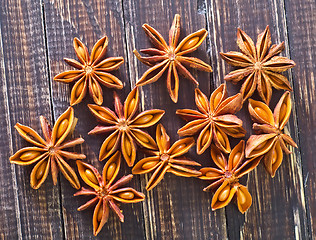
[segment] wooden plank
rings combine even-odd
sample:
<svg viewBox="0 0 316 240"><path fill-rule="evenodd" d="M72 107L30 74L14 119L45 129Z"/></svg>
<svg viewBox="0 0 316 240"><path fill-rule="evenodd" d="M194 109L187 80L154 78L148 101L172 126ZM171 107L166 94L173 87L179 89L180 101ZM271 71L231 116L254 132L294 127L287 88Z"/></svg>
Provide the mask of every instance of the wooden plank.
<svg viewBox="0 0 316 240"><path fill-rule="evenodd" d="M226 220L223 209L215 213L211 213L210 204L210 195L201 191L207 183L194 179L189 179L177 177L168 173L162 182L158 185L146 195L146 202L144 202L144 211L146 234L147 239L222 239L226 238ZM206 26L203 2L189 1L152 1L144 0L138 1L130 0L124 2L124 15L126 22L126 35L129 58L130 78L133 82L149 68L138 61L132 54L133 48L140 49L152 46L141 27L143 23L148 23L157 30L168 40L169 29L176 13L181 14L181 30L180 39L183 39L185 36ZM142 109L160 108L166 111L164 116L162 122L171 138L172 143L179 138L177 131L185 122L179 119L175 114L176 109L181 108L195 108L194 99L194 87L190 81L181 77L180 81L179 98L178 103L174 104L171 100L167 91L164 77L153 84L142 87L141 91L142 97ZM193 71L194 76L198 77L200 84L200 88L209 95L211 86L210 75L206 73ZM205 41L192 56L198 57L209 63L208 57L206 52L208 48ZM207 165L209 161L207 154L200 156L195 155L195 146L188 156L195 160ZM148 180L148 176L141 176L142 189L144 189Z"/></svg>
<svg viewBox="0 0 316 240"><path fill-rule="evenodd" d="M302 172L300 167L301 161L299 149L294 149L294 154L289 157L285 157L283 162L274 179L269 178L262 166L260 166L248 176L248 186L253 198L253 205L244 216L238 213L237 207L230 206L226 208L228 228L228 237L234 239L242 238L249 239L307 239L307 224L303 185ZM207 4L212 36L211 41L215 49L216 59L219 51L225 52L238 49L236 42L236 35L237 27L240 27L256 41L257 35L263 31L266 25L270 25L273 43L278 43L284 40L286 41L286 51L282 54L288 56L290 47L287 41L286 19L282 2L268 1L253 2L248 0L234 1L227 0L223 1L209 0ZM223 60L218 60L216 68L222 82L223 76L229 72L232 68L227 65ZM296 142L298 142L296 127L297 117L294 112L287 129ZM248 114L245 108L239 113L243 115L245 124L248 131L247 138L250 134L249 127L252 124L249 118L244 115ZM271 105L273 108L283 91L278 92L274 91L274 93ZM240 86L231 86L232 93L238 91ZM291 75L288 75L292 83Z"/></svg>
<svg viewBox="0 0 316 240"><path fill-rule="evenodd" d="M41 5L36 1L7 1L1 1L0 12L0 38L1 72L0 81L1 87L0 100L2 112L0 120L1 124L0 153L1 153L0 182L1 209L0 213L1 221L0 225L1 239L63 239L63 233L61 227L61 220L59 200L59 188L52 185L52 181L49 176L45 184L38 190L33 190L30 186L30 173L33 166L22 166L10 165L9 156L22 147L29 146L14 129L15 122L19 122L32 127L40 132L39 116L42 114L51 119L50 97L47 79L46 54L44 40L44 32L42 21Z"/></svg>
<svg viewBox="0 0 316 240"><path fill-rule="evenodd" d="M126 62L128 58L125 49L125 42L124 27L122 5L120 1L103 1L85 2L71 0L63 2L49 1L44 1L45 17L45 27L46 25L51 80L58 73L71 68L63 62L63 57L76 58L75 53L72 46L73 38L77 37L83 41L87 46L91 50L95 42L105 34L109 37L109 43L107 56L123 56ZM76 191L70 187L68 183L62 180L62 194L63 212L66 238L75 239L88 239L93 235L92 226L92 219L93 209L87 210L80 212L76 210L79 206L85 203L89 198L72 197ZM125 216L125 221L122 225L116 216L112 212L108 222L98 236L99 239L143 239L145 234L144 231L142 204L122 204L123 212ZM88 95L85 100L75 107L75 115L79 119L76 128L76 134L80 135L87 141L83 146L83 151L88 156L87 161L102 170L105 162L100 162L97 160L101 144L106 136L89 136L87 133L96 126L97 122L88 109L86 105L93 102ZM53 104L55 115L55 119L69 105L70 93L70 89L68 85L52 82ZM128 71L127 64L123 64L114 74L124 82L124 89L119 91L122 101L124 100L131 88L128 76ZM113 109L113 91L109 89L103 88L104 98L104 105ZM140 191L139 179L136 176L129 185ZM121 171L121 175L130 173L131 171L124 162L123 167Z"/></svg>
<svg viewBox="0 0 316 240"><path fill-rule="evenodd" d="M316 93L315 81L316 71L316 51L315 47L316 31L316 6L315 1L297 1L285 1L285 5L287 20L288 35L291 48L290 49L291 58L297 62L297 67L292 71L293 75L293 82L296 107L296 115L298 116L297 121L299 132L299 141L302 154L302 160L304 180L304 188L306 195L308 223L310 224L309 229L309 235L310 239L316 239L316 223L314 219L316 216L316 174L315 157L316 151L315 147L316 125L316 107L315 103Z"/></svg>

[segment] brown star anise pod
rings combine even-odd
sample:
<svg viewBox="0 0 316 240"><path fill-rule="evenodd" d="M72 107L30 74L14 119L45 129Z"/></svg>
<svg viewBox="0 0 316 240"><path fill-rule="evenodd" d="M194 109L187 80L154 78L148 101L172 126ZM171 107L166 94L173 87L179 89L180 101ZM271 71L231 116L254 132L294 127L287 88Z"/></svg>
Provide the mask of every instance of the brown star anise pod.
<svg viewBox="0 0 316 240"><path fill-rule="evenodd" d="M291 102L290 94L287 90L283 95L276 106L273 114L269 107L262 102L249 99L249 106L248 106L251 117L254 122L253 127L254 131L260 135L253 135L248 139L246 147L246 157L249 158L264 155L263 161L266 169L273 178L276 171L282 163L283 157L282 149L287 155L292 152L287 148L286 143L296 148L297 146L291 137L283 133L283 130L290 117L292 105Z"/></svg>
<svg viewBox="0 0 316 240"><path fill-rule="evenodd" d="M121 156L120 152L118 150L107 162L104 166L102 176L99 174L98 170L89 164L77 161L78 170L81 177L86 184L93 188L87 189L82 187L81 190L74 194L74 196L84 195L85 196L94 196L94 198L90 200L85 204L79 207L78 212L96 204L93 215L93 231L95 236L99 233L109 217L109 209L111 208L118 216L121 222L124 222L124 217L117 203L134 203L143 201L145 197L143 193L141 193L130 187L120 188L129 182L130 182L134 175L131 174L124 176L114 183L114 181L118 174L120 168Z"/></svg>
<svg viewBox="0 0 316 240"><path fill-rule="evenodd" d="M166 172L172 173L178 176L189 177L196 177L202 174L200 172L188 166L202 166L198 163L181 156L188 152L190 148L194 145L194 138L187 138L181 139L177 141L170 147L170 139L164 127L158 123L156 131L156 140L158 147L158 151L147 150L147 153L153 155L153 156L145 158L136 163L132 171L133 174L143 174L153 172L153 173L147 184L146 189L148 191L154 188L163 178Z"/></svg>
<svg viewBox="0 0 316 240"><path fill-rule="evenodd" d="M29 165L33 163L38 162L33 169L30 176L31 188L38 189L47 178L50 168L54 185L57 184L58 171L60 170L65 177L75 189L80 189L80 184L77 175L64 159L85 159L86 155L66 151L65 149L73 147L84 142L84 139L80 138L65 141L72 133L75 127L77 120L74 116L74 111L70 106L57 120L53 128L51 128L46 118L40 115L40 120L43 133L45 139L42 138L36 131L29 127L18 123L14 126L22 138L36 146L34 147L26 147L19 150L14 155L10 157L10 162L20 165Z"/></svg>
<svg viewBox="0 0 316 240"><path fill-rule="evenodd" d="M242 86L240 91L242 94L244 101L251 96L252 96L256 88L263 101L268 105L270 101L272 93L272 86L277 89L283 89L292 91L290 84L286 77L279 73L287 70L295 66L295 62L285 57L279 56L275 56L284 50L284 42L277 45L271 45L271 34L268 25L264 32L258 35L256 46L254 44L252 40L245 32L238 28L237 35L237 43L241 51L239 52L232 51L225 53L220 53L223 59L229 64L241 68L231 72L223 78L227 81L232 81L236 83L245 78L246 78Z"/></svg>
<svg viewBox="0 0 316 240"><path fill-rule="evenodd" d="M189 67L208 72L212 72L212 68L207 64L198 58L182 56L196 50L202 43L207 36L207 32L205 29L201 29L196 32L191 34L186 37L178 44L178 41L180 33L180 15L176 14L169 33L169 47L160 33L152 27L145 23L142 27L149 38L155 47L141 50L139 51L143 53L149 55L149 57L143 57L134 49L134 53L139 60L150 67L137 82L137 86L141 86L152 83L158 80L168 68L167 83L167 89L172 100L176 103L178 99L179 79L178 72L198 86L198 82L185 67Z"/></svg>
<svg viewBox="0 0 316 240"><path fill-rule="evenodd" d="M112 132L114 132L106 138L100 149L99 160L102 161L108 157L120 147L128 166L133 167L136 156L136 146L134 141L141 146L151 149L156 149L156 144L153 138L147 133L139 129L150 127L158 122L164 114L164 110L155 109L149 110L136 114L139 103L139 91L137 87L130 92L125 101L123 106L117 94L114 92L115 112L114 112L108 108L96 105L88 105L89 109L101 124L97 126L88 133L91 134L102 134ZM106 123L106 126L102 125Z"/></svg>
<svg viewBox="0 0 316 240"><path fill-rule="evenodd" d="M240 110L242 106L242 97L240 93L231 97L227 97L226 84L222 84L211 94L210 101L197 87L195 91L195 101L199 111L188 109L177 110L176 113L189 122L178 131L179 136L191 136L199 133L199 136L197 140L197 153L201 154L214 142L218 148L227 153L231 152L230 144L227 135L237 138L243 137L246 132L242 125L243 121L233 114Z"/></svg>
<svg viewBox="0 0 316 240"><path fill-rule="evenodd" d="M108 38L105 36L96 42L93 48L90 56L87 48L79 39L75 38L73 42L75 52L80 62L73 59L64 58L64 62L79 70L71 70L63 72L55 76L53 80L65 83L76 82L73 87L71 93L71 100L70 104L73 105L80 103L85 96L88 89L91 96L96 104L101 105L103 102L103 96L102 89L100 85L101 84L109 88L123 89L123 83L116 77L108 72L118 69L125 60L121 57L115 57L105 58L108 42Z"/></svg>
<svg viewBox="0 0 316 240"><path fill-rule="evenodd" d="M241 213L245 213L252 203L252 198L246 187L239 183L239 178L247 174L255 168L259 163L262 157L263 156L256 157L249 159L244 160L244 153L245 145L242 139L235 147L231 152L227 161L227 158L216 146L212 144L211 149L211 155L214 162L218 168L206 167L199 170L203 174L199 178L203 180L211 180L212 184L203 189L203 191L215 190L211 205L213 211L214 210L225 207L231 202L234 197L237 201L238 208Z"/></svg>

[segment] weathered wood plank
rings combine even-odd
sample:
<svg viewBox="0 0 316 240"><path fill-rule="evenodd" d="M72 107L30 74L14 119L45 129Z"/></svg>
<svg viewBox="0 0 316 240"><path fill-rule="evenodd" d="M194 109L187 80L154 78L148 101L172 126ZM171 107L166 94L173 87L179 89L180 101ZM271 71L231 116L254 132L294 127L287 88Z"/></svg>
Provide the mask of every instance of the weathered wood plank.
<svg viewBox="0 0 316 240"><path fill-rule="evenodd" d="M292 71L293 75L294 97L295 97L297 121L299 132L299 138L300 148L302 155L302 162L304 177L304 188L306 195L306 202L308 221L310 225L309 228L310 239L316 239L316 223L315 219L316 215L316 173L315 158L316 150L315 146L316 134L316 104L315 106L316 94L315 80L316 72L316 4L313 0L296 2L297 1L285 1L285 5L287 20L287 24L290 47L290 56L297 61L297 67Z"/></svg>
<svg viewBox="0 0 316 240"><path fill-rule="evenodd" d="M281 167L278 171L276 176L273 180L266 174L264 168L260 166L248 176L248 186L253 198L253 205L244 216L238 213L237 208L230 206L226 208L228 228L228 237L234 239L242 238L249 239L291 239L296 238L303 239L307 239L307 222L305 213L306 211L304 199L302 172L300 166L301 161L299 149L293 149L295 153L289 157L285 157ZM283 54L288 56L288 51L290 47L287 41L287 36L286 21L282 2L268 1L255 2L246 0L238 1L223 1L209 0L208 5L209 9L208 13L211 24L211 31L215 52L224 51L237 50L236 39L236 35L237 27L240 27L256 41L257 35L265 29L266 25L270 25L272 36L272 42L276 43L286 40L286 50ZM224 61L220 60L216 66L218 75L222 82L224 74L227 74L232 68L227 65ZM296 142L298 143L296 125L297 118L294 110L294 116L290 119L290 123L287 129ZM283 91L274 91L271 105L273 108ZM250 119L244 117L247 113L245 106L241 112L248 130L251 125ZM236 92L239 88L235 86L231 86L232 92ZM291 75L289 75L290 81L292 81ZM251 134L249 130L247 137Z"/></svg>
<svg viewBox="0 0 316 240"><path fill-rule="evenodd" d="M76 58L75 53L72 46L73 38L77 37L83 41L87 46L91 50L95 42L104 35L108 35L109 41L107 56L123 56L126 62L128 57L125 51L125 42L124 27L122 5L120 1L95 1L91 2L83 1L76 1L72 0L63 2L50 1L46 0L44 3L49 58L51 81L56 74L67 69L73 69L62 61L63 57ZM62 181L62 197L64 222L66 238L75 239L87 239L93 237L92 224L92 220L93 208L79 213L76 209L90 198L72 197L75 190L71 188L67 182ZM115 214L111 213L109 221L98 235L98 239L143 239L145 234L144 229L142 206L141 204L122 204L123 212L125 216L125 222L121 224ZM87 104L94 101L87 95L86 99L81 103L75 107L75 115L79 119L76 128L76 132L82 136L87 142L83 145L83 150L88 157L87 162L91 163L101 171L105 163L97 160L101 144L106 136L89 136L87 133L98 124L87 108ZM56 117L69 105L70 93L71 87L57 82L52 82L53 104ZM113 73L124 82L124 89L119 92L123 102L131 88L128 76L128 69L126 63ZM113 109L113 91L109 89L103 88L104 98L104 105ZM136 176L130 184L135 189L140 190L139 181ZM120 175L131 173L131 171L123 161L123 168Z"/></svg>
<svg viewBox="0 0 316 240"><path fill-rule="evenodd" d="M1 24L0 35L1 74L0 81L2 90L0 95L2 112L1 117L1 134L0 147L1 161L0 186L1 208L0 215L1 219L0 230L2 239L63 239L59 200L59 188L53 186L50 176L39 190L33 190L30 186L30 174L32 166L22 166L10 165L8 157L21 147L30 145L21 138L14 128L15 123L19 122L32 127L40 132L39 116L43 113L49 120L51 117L50 98L48 82L47 83L46 55L41 7L39 1L1 1L0 8L0 20Z"/></svg>
<svg viewBox="0 0 316 240"><path fill-rule="evenodd" d="M181 178L167 173L164 180L152 190L148 192L146 202L144 202L144 212L146 232L147 239L221 239L226 238L226 221L223 209L215 213L211 213L210 204L210 195L201 191L206 184L196 179ZM206 26L204 7L202 2L190 1L150 1L146 0L136 1L124 1L124 14L126 22L126 36L129 56L130 78L133 82L144 73L148 68L138 61L132 54L133 48L140 49L152 46L141 27L143 23L148 23L157 30L168 40L169 29L176 13L181 14L181 30L180 39L183 39L185 36ZM165 76L153 84L142 87L142 105L143 109L160 108L166 111L162 121L173 143L178 139L177 130L184 125L184 121L180 120L175 114L176 109L181 108L195 108L194 101L194 87L189 80L180 77L179 99L177 104L174 104L169 97L166 87L166 81ZM207 94L209 94L211 85L209 74L201 72L193 71L193 73L198 79L200 83L200 87ZM192 56L198 57L207 62L209 61L206 51L208 46L204 42ZM209 158L206 154L202 156L196 156L194 147L188 156L195 160L208 165ZM150 176L141 176L142 186L144 190Z"/></svg>

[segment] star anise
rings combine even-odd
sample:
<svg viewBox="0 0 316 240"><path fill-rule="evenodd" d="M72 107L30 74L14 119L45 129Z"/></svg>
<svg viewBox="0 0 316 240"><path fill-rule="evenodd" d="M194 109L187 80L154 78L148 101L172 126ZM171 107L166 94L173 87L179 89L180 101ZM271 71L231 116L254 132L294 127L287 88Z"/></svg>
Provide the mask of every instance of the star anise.
<svg viewBox="0 0 316 240"><path fill-rule="evenodd" d="M172 100L176 103L178 99L179 79L178 72L198 86L198 82L185 67L189 67L208 72L212 72L212 67L198 58L182 56L196 50L202 43L207 36L207 32L205 29L201 29L196 32L191 34L186 37L178 44L178 41L180 33L180 15L176 13L169 34L169 47L160 33L152 27L145 23L142 27L149 38L155 47L141 50L139 51L143 53L149 55L149 57L143 57L134 49L134 53L139 60L150 67L137 82L137 86L142 86L157 81L168 68L167 83L167 89Z"/></svg>
<svg viewBox="0 0 316 240"><path fill-rule="evenodd" d="M95 236L99 233L109 217L109 209L111 208L118 216L121 222L124 222L124 217L117 203L134 203L143 201L145 197L143 193L141 193L130 187L120 188L129 182L130 182L134 175L130 174L122 177L118 181L114 182L118 174L120 168L121 156L120 152L118 150L107 162L104 166L102 176L99 174L98 170L89 164L77 161L78 170L81 177L86 184L93 188L87 189L82 187L81 190L74 194L74 196L85 195L85 196L90 195L95 196L85 204L79 207L78 212L96 204L93 215L93 232Z"/></svg>
<svg viewBox="0 0 316 240"><path fill-rule="evenodd" d="M87 47L78 39L74 37L73 47L80 62L73 59L64 58L64 62L79 70L71 70L63 72L55 76L53 80L65 83L76 82L73 87L71 93L71 100L70 104L73 105L80 103L85 96L89 88L89 95L91 96L96 104L101 105L103 102L103 96L102 89L100 85L101 84L109 88L122 89L124 84L116 77L108 72L118 69L125 60L121 57L115 57L105 58L108 42L108 38L105 36L96 42L93 48L90 57Z"/></svg>
<svg viewBox="0 0 316 240"><path fill-rule="evenodd" d="M267 105L262 102L249 99L249 106L248 106L251 117L254 122L253 127L254 131L260 135L253 135L248 139L246 147L246 157L249 158L264 155L263 161L266 169L273 178L276 171L282 163L283 155L282 149L287 155L292 152L287 148L286 143L297 148L296 144L290 136L284 134L283 130L290 117L292 105L290 95L288 91L283 94L275 108L273 113Z"/></svg>
<svg viewBox="0 0 316 240"><path fill-rule="evenodd" d="M95 105L88 105L89 109L101 124L97 126L88 133L91 134L102 134L112 132L114 132L106 138L100 149L99 160L101 161L107 158L119 148L119 144L128 166L133 167L136 156L136 146L134 142L135 140L138 145L151 149L156 149L156 144L153 138L147 133L139 129L150 127L158 122L164 114L164 110L155 109L149 110L136 114L139 103L139 91L137 87L130 92L125 101L123 106L117 94L114 92L115 112L106 107Z"/></svg>
<svg viewBox="0 0 316 240"><path fill-rule="evenodd" d="M285 57L279 56L275 56L284 50L284 42L277 45L271 45L271 34L268 25L263 33L258 35L256 46L254 44L252 40L245 32L238 28L237 35L237 43L241 51L239 52L232 51L225 53L220 53L223 59L229 64L241 68L231 72L223 78L227 81L232 81L236 83L245 78L246 78L242 86L240 91L242 94L244 101L251 96L252 96L256 88L263 101L268 105L270 101L272 93L272 86L277 89L282 89L292 91L290 84L286 77L279 73L287 70L295 66L295 62Z"/></svg>
<svg viewBox="0 0 316 240"><path fill-rule="evenodd" d="M191 136L199 133L199 136L197 140L197 153L201 154L214 142L218 148L227 153L231 152L230 144L227 135L237 138L243 137L246 132L242 125L243 121L233 114L240 110L242 106L242 97L240 93L236 95L227 98L226 84L222 84L211 94L210 101L197 87L195 91L195 101L199 111L188 109L177 110L176 113L189 122L178 131L179 136Z"/></svg>
<svg viewBox="0 0 316 240"><path fill-rule="evenodd" d="M217 166L219 168L207 167L200 169L200 172L203 174L199 178L203 180L211 180L212 182L210 185L203 189L203 191L207 191L211 190L215 191L212 200L211 206L213 211L214 210L225 207L231 202L234 197L237 201L238 208L241 213L245 213L252 203L252 198L246 187L239 183L239 178L247 174L255 168L259 163L262 157L263 156L256 157L249 159L244 160L244 153L245 145L242 139L235 147L231 152L227 161L227 158L216 146L212 144L211 149L211 154L213 161Z"/></svg>
<svg viewBox="0 0 316 240"><path fill-rule="evenodd" d="M146 152L154 156L145 158L136 163L132 171L133 174L143 174L153 172L153 173L147 184L146 189L148 191L154 188L163 178L166 172L172 173L178 176L187 177L196 177L200 175L200 172L188 166L202 166L198 163L181 156L188 152L190 148L194 145L194 138L187 138L181 139L177 141L170 147L170 139L164 127L158 123L156 131L156 141L158 146L158 150L150 150Z"/></svg>
<svg viewBox="0 0 316 240"><path fill-rule="evenodd" d="M10 157L10 162L20 165L29 165L33 163L38 162L33 169L30 176L31 188L38 189L47 178L50 168L54 185L57 184L58 171L60 170L61 172L74 188L79 189L80 185L77 175L64 159L83 159L87 158L84 154L80 154L67 151L65 149L73 147L84 142L84 139L80 138L65 141L71 134L75 127L77 120L74 116L74 111L70 106L57 120L53 128L51 128L46 118L40 115L40 120L43 133L44 139L34 130L27 126L17 123L15 127L19 134L27 141L36 146L32 147L26 147L19 150L14 155Z"/></svg>

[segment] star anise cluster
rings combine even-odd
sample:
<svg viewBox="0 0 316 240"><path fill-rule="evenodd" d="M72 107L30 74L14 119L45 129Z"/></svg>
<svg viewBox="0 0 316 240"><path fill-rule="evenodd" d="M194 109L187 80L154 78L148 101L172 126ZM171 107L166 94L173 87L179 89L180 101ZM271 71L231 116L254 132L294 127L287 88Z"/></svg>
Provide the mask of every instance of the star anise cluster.
<svg viewBox="0 0 316 240"><path fill-rule="evenodd" d="M178 44L180 33L180 15L176 14L169 32L169 46L167 43L159 32L147 24L142 25L143 29L155 48L143 49L139 51L150 56L146 57L142 57L135 49L134 52L135 56L143 63L150 67L137 82L137 86L141 86L155 82L167 71L167 88L172 101L176 103L178 101L179 79L178 73L179 73L193 82L196 86L200 85L187 69L188 66L202 71L211 72L212 70L211 66L199 59L194 57L186 57L185 55L195 51L200 46L207 36L207 32L205 29L201 29L196 32L191 34L186 37Z"/></svg>
<svg viewBox="0 0 316 240"><path fill-rule="evenodd" d="M121 57L105 58L109 39L105 36L96 42L90 55L86 46L76 37L73 42L74 48L79 61L65 58L66 63L77 69L63 72L55 76L54 80L66 83L75 82L71 92L70 105L74 105L80 103L88 91L95 104L88 104L89 109L99 123L89 134L103 134L107 136L100 148L99 161L107 159L101 175L92 165L81 161L87 156L68 150L84 142L82 138L71 139L77 120L74 116L74 109L70 107L58 119L52 129L45 117L41 116L40 120L44 138L31 128L18 123L14 126L22 137L34 146L20 149L10 158L10 162L21 165L28 165L36 163L31 173L31 188L38 189L46 179L50 170L55 186L59 170L75 189L80 189L80 182L75 172L65 160L76 160L78 171L82 179L90 188L83 188L73 195L93 196L91 200L78 208L79 212L89 207L94 207L93 220L93 232L96 236L108 220L111 208L123 223L124 217L119 207L121 203L136 203L144 200L145 195L130 187L123 187L133 178L133 174L151 174L145 190L150 191L160 183L167 172L184 177L195 177L212 182L203 191L214 191L211 205L213 210L225 207L232 201L236 201L239 211L245 213L252 203L252 198L246 186L240 184L240 179L254 169L262 159L269 173L273 178L283 159L283 151L287 154L292 153L287 145L297 147L293 139L283 131L289 119L292 107L290 93L292 89L288 80L281 73L295 66L294 61L277 55L284 50L284 42L271 46L271 34L268 26L258 37L256 45L246 33L239 29L237 33L237 44L242 52L233 52L221 53L222 58L230 64L239 68L225 76L226 81L238 82L244 80L240 93L229 97L224 83L214 90L209 99L199 88L195 88L195 102L197 109L180 109L175 112L189 123L178 130L179 137L190 136L178 140L171 145L170 138L162 124L156 126L156 141L144 130L158 123L164 114L164 110L154 109L138 112L140 91L138 87L157 81L165 72L167 76L167 89L172 100L176 103L178 99L179 81L178 73L189 79L198 87L198 82L186 68L189 67L208 72L212 71L212 67L198 58L184 56L197 50L207 36L207 31L202 29L187 36L179 44L180 28L180 15L176 14L169 32L169 43L167 43L159 32L147 24L143 24L143 29L155 47L139 51L149 56L143 57L134 49L134 53L139 60L150 67L138 81L123 103L114 90L114 111L102 105L103 101L102 85L110 88L123 89L123 83L109 72L118 69L125 60ZM246 132L242 120L235 115L242 107L245 100L252 96L256 88L263 102L249 99L249 112L254 123L252 128L256 134L251 136L246 143L242 139L232 150L228 137L239 138L244 137ZM210 148L211 158L216 167L204 167L199 170L194 169L202 164L184 157L195 144L194 135L198 135L196 143L196 151L200 155ZM268 105L272 95L272 87L287 90L280 99L273 114ZM122 177L116 181L121 165L121 154L133 173ZM135 163L137 147L142 149L148 156Z"/></svg>
<svg viewBox="0 0 316 240"><path fill-rule="evenodd" d="M292 91L290 84L286 77L280 73L285 71L295 66L295 62L285 57L280 56L276 56L284 50L284 42L272 45L271 38L271 34L268 25L263 33L258 35L256 46L252 40L245 32L238 28L237 35L237 44L241 51L239 52L232 51L225 53L220 53L223 59L229 64L239 68L239 69L233 71L226 75L224 79L227 81L232 81L236 83L242 80L245 80L240 91L244 101L252 95L256 89L264 102L268 105L272 95L272 87Z"/></svg>

